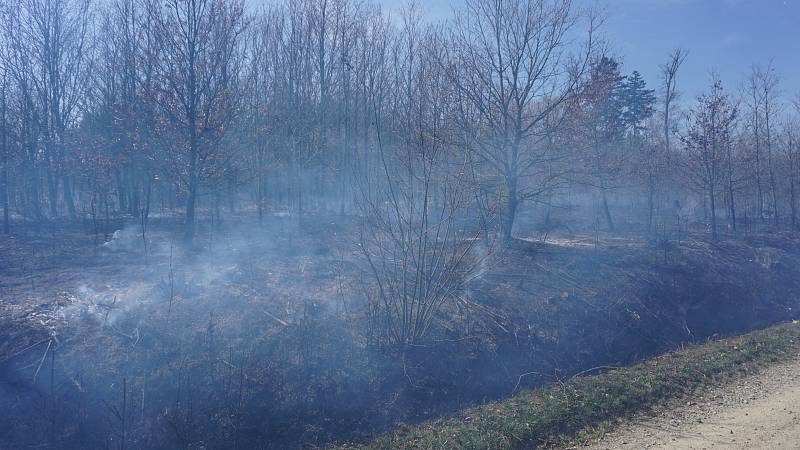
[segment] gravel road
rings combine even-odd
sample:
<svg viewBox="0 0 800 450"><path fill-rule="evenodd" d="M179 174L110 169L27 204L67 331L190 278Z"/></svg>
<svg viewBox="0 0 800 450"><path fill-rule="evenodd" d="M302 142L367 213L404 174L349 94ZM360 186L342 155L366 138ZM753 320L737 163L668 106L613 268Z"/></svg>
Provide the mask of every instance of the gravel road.
<svg viewBox="0 0 800 450"><path fill-rule="evenodd" d="M800 353L789 361L774 365L754 375L744 376L727 385L710 387L690 398L619 424L614 430L589 444L588 448L599 450L614 449L800 449Z"/></svg>

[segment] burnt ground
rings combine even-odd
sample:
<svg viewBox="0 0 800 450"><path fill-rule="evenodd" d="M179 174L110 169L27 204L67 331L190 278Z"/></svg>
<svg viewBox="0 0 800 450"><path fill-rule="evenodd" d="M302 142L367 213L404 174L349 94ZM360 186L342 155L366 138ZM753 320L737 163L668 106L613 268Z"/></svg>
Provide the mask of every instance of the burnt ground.
<svg viewBox="0 0 800 450"><path fill-rule="evenodd" d="M248 385L254 390L285 388L286 382L260 379L291 375L268 370L274 347L285 353L287 371L293 366L309 370L298 347L305 343L295 335L314 335L308 328L309 317L344 316L343 277L339 275L344 259L336 225L317 221L298 226L284 218L276 218L263 228L234 222L227 224L225 232L207 227L197 241L199 247L188 251L180 245L179 224L169 221L152 224L148 238L150 250L145 256L138 227L121 225L116 235L98 239L80 227L45 229L30 227L2 240L0 287L0 360L2 364L0 397L20 409L5 411L0 442L36 442L52 424L32 422L30 417L65 416L41 420L65 427L76 417L90 426L103 425L95 437L73 431L75 440L61 443L69 448L91 448L121 438L116 410L104 404L121 395L120 383L144 399L136 406L160 424L141 423L138 430L124 432L135 446L192 445L203 440L192 437L193 420L202 421L212 404L236 404L235 409L247 409ZM198 382L197 390L209 395L204 406L189 405L197 391L182 385L194 376L215 378ZM234 396L233 380L238 380L237 401L218 398L217 378L225 377L225 396ZM75 397L87 397L84 411L79 407ZM244 364L258 365L250 374ZM161 402L168 389L171 400ZM274 344L282 340L291 341L291 345ZM67 404L70 415L60 410ZM194 407L203 413L195 417ZM170 411L160 413L165 404Z"/></svg>
<svg viewBox="0 0 800 450"><path fill-rule="evenodd" d="M255 292L238 294L261 298L281 297L329 302L332 297L330 293L332 246L337 245L335 226L323 231L324 225L307 226L306 232L287 232L296 224L285 224L279 219L266 230L240 228L234 223L229 231L208 230L198 239L200 247L187 252L180 244L179 222L168 220L152 225L147 237L149 252L144 254L140 231L136 224L116 223L112 232L97 236L80 226L58 226L24 225L10 236L0 237L0 314L1 326L0 355L7 357L43 339L65 332L74 316L98 315L113 318L125 310L146 304L157 313L163 303L165 315L169 308L168 281L172 265L175 313L180 314L180 303L202 295L220 295L209 287L259 289ZM318 281L320 289L305 289L309 280ZM279 316L293 312L274 311ZM118 304L112 306L116 296Z"/></svg>
<svg viewBox="0 0 800 450"><path fill-rule="evenodd" d="M373 342L374 331L363 292L367 288L347 222L337 217L311 217L302 221L276 216L260 227L244 218L202 228L197 247L187 251L180 244L177 221L154 220L148 233L149 251L145 256L136 224L116 224L117 234L106 239L80 226L26 226L10 237L0 237L0 399L6 407L0 414L0 446L46 445L52 448L279 448L320 445L340 439L358 439L402 421L411 423L599 366L618 365L717 334L729 334L796 317L800 279L800 239L795 235L754 235L727 239L715 245L693 235L653 243L639 237L577 234L522 239L487 263L463 297L463 303L447 305L429 345L412 351L403 362Z"/></svg>

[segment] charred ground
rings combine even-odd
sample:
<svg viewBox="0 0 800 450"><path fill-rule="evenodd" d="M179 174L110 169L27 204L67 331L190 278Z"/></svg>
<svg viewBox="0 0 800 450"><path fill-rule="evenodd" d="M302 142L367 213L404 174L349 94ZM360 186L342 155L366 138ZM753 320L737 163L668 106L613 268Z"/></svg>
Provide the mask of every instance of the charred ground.
<svg viewBox="0 0 800 450"><path fill-rule="evenodd" d="M111 223L107 240L78 225L30 229L2 238L1 388L3 404L0 441L4 446L47 445L68 448L123 446L131 448L200 447L224 448L297 447L364 438L400 422L417 422L601 366L617 366L716 334L729 334L796 317L800 242L794 234L755 234L710 243L689 233L679 239L653 242L635 235L559 233L520 239L488 260L457 302L448 303L439 311L430 344L412 348L402 356L382 344L373 308L364 293L366 285L351 221L338 215L305 217L302 221L278 214L261 227L245 216L200 228L203 239L191 249L177 244L180 228L174 219L159 219L151 225L147 255L134 224Z"/></svg>

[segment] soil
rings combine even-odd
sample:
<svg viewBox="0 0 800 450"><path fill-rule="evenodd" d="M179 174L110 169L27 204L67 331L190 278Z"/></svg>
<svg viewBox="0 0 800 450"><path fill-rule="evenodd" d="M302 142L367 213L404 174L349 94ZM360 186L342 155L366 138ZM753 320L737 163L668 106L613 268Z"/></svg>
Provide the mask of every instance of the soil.
<svg viewBox="0 0 800 450"><path fill-rule="evenodd" d="M708 388L694 396L619 424L610 432L590 444L589 448L597 450L618 449L800 449L800 353L790 360L774 365L754 375L746 376L726 385Z"/></svg>

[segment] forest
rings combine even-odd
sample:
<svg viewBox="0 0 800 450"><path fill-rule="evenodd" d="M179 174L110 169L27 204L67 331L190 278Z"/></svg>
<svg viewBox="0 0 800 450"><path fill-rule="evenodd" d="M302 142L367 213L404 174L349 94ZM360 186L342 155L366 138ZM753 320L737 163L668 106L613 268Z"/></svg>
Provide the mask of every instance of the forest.
<svg viewBox="0 0 800 450"><path fill-rule="evenodd" d="M603 35L605 13L574 0L463 0L446 21L429 19L423 2L410 2L395 12L374 0L278 0L263 4L238 0L5 0L0 3L0 401L0 448L295 448L361 440L403 423L414 423L602 366L628 363L688 343L795 318L800 307L800 94L787 93L770 59L729 80L710 70L704 92L693 98L682 93L683 68L692 48L677 47L662 58L656 79L646 80Z"/></svg>

